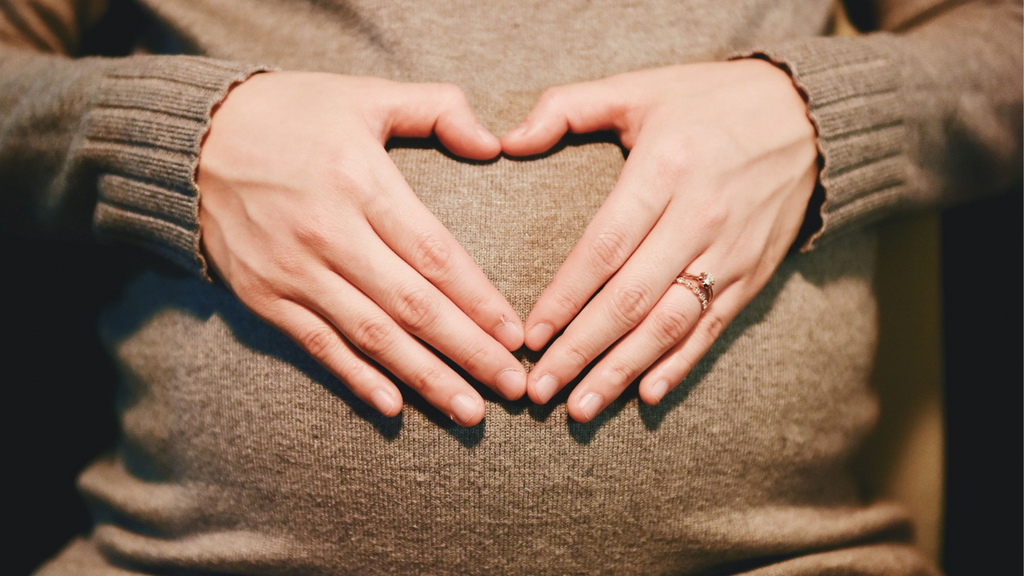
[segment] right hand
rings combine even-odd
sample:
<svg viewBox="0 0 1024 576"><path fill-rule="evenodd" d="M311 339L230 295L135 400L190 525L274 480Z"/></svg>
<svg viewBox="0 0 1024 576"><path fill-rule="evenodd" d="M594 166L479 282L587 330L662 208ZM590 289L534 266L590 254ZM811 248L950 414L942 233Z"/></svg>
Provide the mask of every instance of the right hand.
<svg viewBox="0 0 1024 576"><path fill-rule="evenodd" d="M426 343L507 399L517 399L526 392L526 372L509 351L523 346L522 320L452 235L417 198L383 147L389 137L428 137L433 132L453 154L481 161L500 153L499 141L480 125L460 89L452 85L399 83L381 79L314 73L278 72L256 75L235 87L216 111L201 151L197 180L201 192L200 219L204 249L212 268L248 308L289 336L361 398L387 416L397 415L402 406L402 394L371 358L461 425L474 426L484 417L484 403L477 391L419 340Z"/></svg>

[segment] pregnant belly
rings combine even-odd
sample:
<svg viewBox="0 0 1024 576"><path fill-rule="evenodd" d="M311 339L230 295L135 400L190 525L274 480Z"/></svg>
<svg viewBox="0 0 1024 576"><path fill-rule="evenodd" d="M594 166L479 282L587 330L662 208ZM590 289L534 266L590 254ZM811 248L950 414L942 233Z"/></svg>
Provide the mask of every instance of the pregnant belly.
<svg viewBox="0 0 1024 576"><path fill-rule="evenodd" d="M875 336L874 299L870 287L874 240L860 233L785 262L769 286L735 322L693 374L655 408L638 403L634 387L595 421L581 426L566 418L563 393L546 406L503 401L484 390L488 416L478 427L462 429L403 389L408 405L400 417L381 418L277 331L248 313L222 286L151 271L136 279L101 321L101 332L122 373L119 405L124 437L114 454L95 463L81 476L81 488L96 510L97 527L91 542L108 560L143 571L156 567L267 574L475 573L488 574L640 574L687 573L747 566L888 534L904 525L900 512L885 506L861 506L846 470L847 460L876 417L877 405L867 387ZM391 154L421 198L449 228L524 317L615 182L623 154L613 143L574 144L540 160L461 164L431 149L393 149Z"/></svg>

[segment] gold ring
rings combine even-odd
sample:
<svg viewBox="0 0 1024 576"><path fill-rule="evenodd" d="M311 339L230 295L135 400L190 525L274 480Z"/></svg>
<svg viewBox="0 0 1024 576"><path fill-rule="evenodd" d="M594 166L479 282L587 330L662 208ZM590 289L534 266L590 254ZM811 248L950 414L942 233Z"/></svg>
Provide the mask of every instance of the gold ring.
<svg viewBox="0 0 1024 576"><path fill-rule="evenodd" d="M683 272L676 278L675 282L689 288L699 299L701 304L702 312L706 310L714 297L713 287L715 283L715 278L711 273L703 272L696 276Z"/></svg>

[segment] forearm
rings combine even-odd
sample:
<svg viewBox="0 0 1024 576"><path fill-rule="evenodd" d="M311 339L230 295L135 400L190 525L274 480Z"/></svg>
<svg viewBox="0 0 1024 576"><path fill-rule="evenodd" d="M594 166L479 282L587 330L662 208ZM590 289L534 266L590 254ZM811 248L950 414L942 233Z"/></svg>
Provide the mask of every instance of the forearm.
<svg viewBox="0 0 1024 576"><path fill-rule="evenodd" d="M232 85L261 68L184 56L74 59L7 48L0 51L0 76L3 80L0 103L0 171L6 183L1 197L4 228L26 233L81 236L96 235L143 245L199 273L206 269L199 252L198 195L194 179L200 143L212 109Z"/></svg>

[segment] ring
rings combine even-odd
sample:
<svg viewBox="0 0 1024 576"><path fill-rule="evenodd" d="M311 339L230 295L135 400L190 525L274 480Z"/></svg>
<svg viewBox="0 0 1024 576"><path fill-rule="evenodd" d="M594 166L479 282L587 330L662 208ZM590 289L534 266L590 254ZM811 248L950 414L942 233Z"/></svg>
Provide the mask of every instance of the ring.
<svg viewBox="0 0 1024 576"><path fill-rule="evenodd" d="M683 272L676 278L675 282L688 288L697 296L700 301L703 314L714 297L713 287L715 283L715 279L713 275L707 272L703 272L696 276Z"/></svg>

